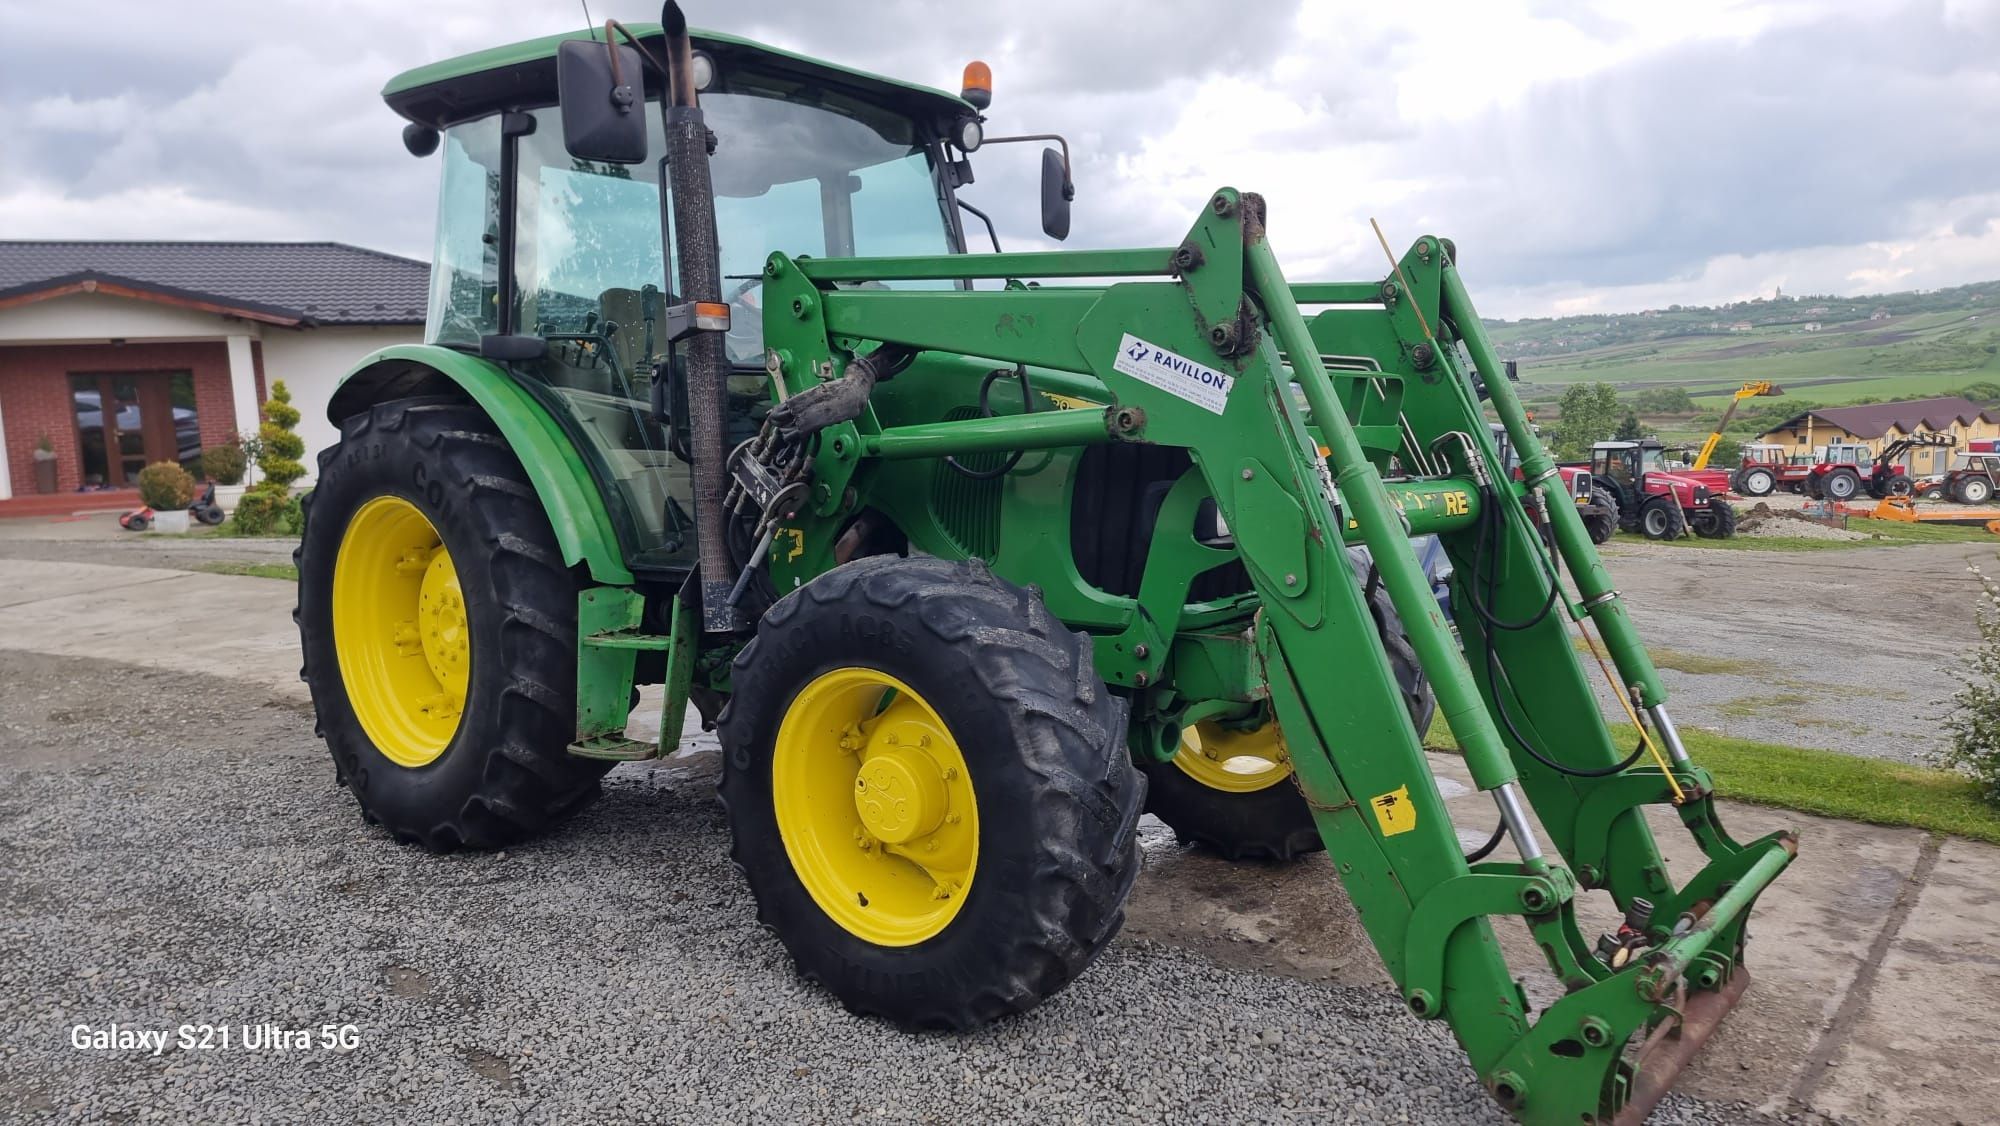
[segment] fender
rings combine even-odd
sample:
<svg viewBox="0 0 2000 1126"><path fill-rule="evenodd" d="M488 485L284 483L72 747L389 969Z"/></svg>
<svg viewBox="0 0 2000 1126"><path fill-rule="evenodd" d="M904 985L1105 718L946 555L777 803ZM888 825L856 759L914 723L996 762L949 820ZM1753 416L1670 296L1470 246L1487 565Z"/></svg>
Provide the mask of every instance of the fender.
<svg viewBox="0 0 2000 1126"><path fill-rule="evenodd" d="M372 352L342 377L329 401L327 415L333 425L381 400L440 392L448 384L465 392L490 418L523 463L540 502L550 520L567 566L583 564L598 583L628 586L635 580L624 562L616 531L595 481L566 434L549 412L502 369L483 359L435 345L395 345Z"/></svg>

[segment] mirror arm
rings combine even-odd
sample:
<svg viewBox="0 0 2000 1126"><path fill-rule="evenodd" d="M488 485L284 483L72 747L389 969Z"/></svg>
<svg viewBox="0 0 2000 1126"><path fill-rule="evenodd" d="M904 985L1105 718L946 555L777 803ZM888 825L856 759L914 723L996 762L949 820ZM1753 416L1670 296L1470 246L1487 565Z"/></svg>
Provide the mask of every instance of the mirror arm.
<svg viewBox="0 0 2000 1126"><path fill-rule="evenodd" d="M955 199L957 206L982 220L989 234L995 253L1002 253L1002 249L992 220L986 213L962 199Z"/></svg>
<svg viewBox="0 0 2000 1126"><path fill-rule="evenodd" d="M1069 147L1065 138L1057 134L1032 134L1000 137L985 137L980 146L995 144L1041 141L1053 141L1060 147L1064 168L1064 193L1066 199L1074 200L1074 185Z"/></svg>

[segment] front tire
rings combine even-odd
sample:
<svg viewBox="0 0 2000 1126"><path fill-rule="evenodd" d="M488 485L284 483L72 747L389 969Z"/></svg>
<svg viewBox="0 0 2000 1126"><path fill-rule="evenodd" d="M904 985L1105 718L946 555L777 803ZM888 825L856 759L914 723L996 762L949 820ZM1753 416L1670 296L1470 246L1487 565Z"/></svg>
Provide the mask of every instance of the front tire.
<svg viewBox="0 0 2000 1126"><path fill-rule="evenodd" d="M1149 781L1147 810L1173 829L1181 842L1203 844L1231 860L1287 861L1325 847L1291 768L1289 754L1276 724L1269 721L1249 729L1234 729L1217 722L1201 723L1185 734L1173 760L1140 766ZM1349 562L1364 585L1364 594L1393 674L1420 740L1428 730L1436 701L1407 635L1381 583L1371 581L1370 557L1358 549L1348 549Z"/></svg>
<svg viewBox="0 0 2000 1126"><path fill-rule="evenodd" d="M1727 539L1735 534L1737 526L1737 515L1732 505L1723 497L1711 497L1706 503L1704 511L1698 514L1692 525L1692 529L1698 537L1714 539Z"/></svg>
<svg viewBox="0 0 2000 1126"><path fill-rule="evenodd" d="M1641 507L1639 515L1640 529L1648 539L1667 541L1680 538L1687 530L1685 517L1677 501L1670 495L1662 495L1648 499Z"/></svg>
<svg viewBox="0 0 2000 1126"><path fill-rule="evenodd" d="M1146 789L1123 746L1128 711L1096 675L1091 643L1052 618L1038 596L1006 582L978 562L873 556L830 570L774 605L733 665L733 693L718 722L725 753L721 793L732 829L734 858L756 898L760 919L783 942L803 974L827 988L851 1010L913 1027L963 1029L1030 1008L1081 973L1116 933L1139 863L1136 827Z"/></svg>
<svg viewBox="0 0 2000 1126"><path fill-rule="evenodd" d="M495 848L533 836L591 801L608 764L567 755L575 729L576 588L521 463L481 411L453 398L411 398L380 403L342 423L342 439L320 455L318 485L303 501L304 529L294 558L299 572L298 624L317 729L366 818L402 840L443 852L459 847Z"/></svg>

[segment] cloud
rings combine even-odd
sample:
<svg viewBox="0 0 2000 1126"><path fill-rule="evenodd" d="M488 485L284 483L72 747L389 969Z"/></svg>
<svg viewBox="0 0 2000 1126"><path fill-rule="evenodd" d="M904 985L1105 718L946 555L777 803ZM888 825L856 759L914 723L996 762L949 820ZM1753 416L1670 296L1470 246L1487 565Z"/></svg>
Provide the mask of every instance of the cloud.
<svg viewBox="0 0 2000 1126"><path fill-rule="evenodd" d="M1826 292L2000 278L2000 149L1985 137L2000 110L2000 0L1859 0L1832 7L1795 0L1682 0L1676 3L1412 0L1388 7L1258 0L1222 7L1193 0L1023 1L1004 6L795 0L736 8L696 0L693 19L809 54L950 89L970 57L992 63L997 87L988 133L1062 132L1071 142L1078 188L1072 246L1172 244L1214 188L1227 183L1268 197L1274 248L1298 276L1375 277L1384 267L1366 220L1379 216L1399 248L1424 231L1454 236L1485 311L1516 314L1728 299L1770 289ZM438 163L408 158L378 90L395 72L452 55L576 26L581 12L550 0L350 0L340 5L212 0L178 6L111 0L79 40L72 12L37 4L1 8L0 237L331 238L422 256L429 245ZM968 199L992 213L1009 248L1038 248L1036 146L992 146L978 153ZM595 15L650 21L652 7L596 0Z"/></svg>

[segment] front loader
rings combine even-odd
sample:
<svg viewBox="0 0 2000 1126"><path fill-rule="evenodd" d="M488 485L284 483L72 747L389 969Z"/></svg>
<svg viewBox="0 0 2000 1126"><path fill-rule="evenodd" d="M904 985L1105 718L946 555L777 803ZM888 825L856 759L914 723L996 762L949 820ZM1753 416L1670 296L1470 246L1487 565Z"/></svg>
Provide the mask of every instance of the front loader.
<svg viewBox="0 0 2000 1126"><path fill-rule="evenodd" d="M1138 866L1137 818L1149 807L1185 837L1233 855L1284 858L1324 846L1413 1018L1448 1023L1492 1096L1527 1122L1637 1121L1746 987L1745 924L1752 903L1795 854L1789 833L1738 844L1721 829L1710 775L1690 758L1668 715L1660 679L1470 305L1451 240L1423 235L1376 280L1294 284L1281 273L1258 195L1218 189L1176 243L1145 249L967 254L963 201L991 93L981 65L959 97L712 33L691 32L672 3L661 26L587 30L453 59L397 78L385 93L415 154L444 153L428 342L366 357L332 397L342 440L322 455L299 555L303 670L340 779L388 834L435 849L497 847L544 831L588 804L611 765L673 753L689 701L719 730L733 851L760 913L802 969L853 1010L912 1027L966 1028L1034 1005L1079 975L1115 934ZM1495 810L1491 845L1466 855L1422 744L1435 707ZM1566 995L1536 1014L1497 943L1494 917L1527 930ZM1708 858L1684 883L1671 881L1643 814L1668 806ZM1451 556L1456 629L1445 620L1410 545L1431 533ZM1070 162L1054 147L1043 154L1045 230L1067 233ZM1583 631L1631 726L1604 721L1570 631ZM1582 894L1606 895L1627 923L1592 943L1575 916ZM634 730L636 685L666 686L661 729ZM1523 456L1517 481L1488 434L1488 409Z"/></svg>

